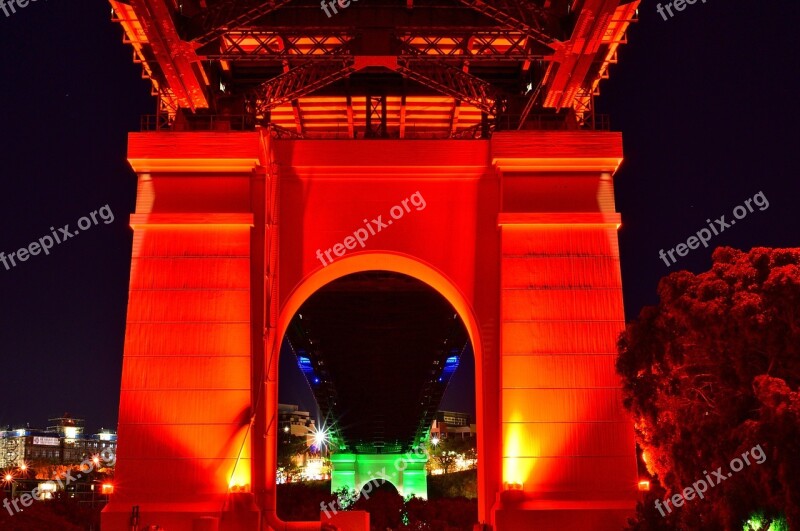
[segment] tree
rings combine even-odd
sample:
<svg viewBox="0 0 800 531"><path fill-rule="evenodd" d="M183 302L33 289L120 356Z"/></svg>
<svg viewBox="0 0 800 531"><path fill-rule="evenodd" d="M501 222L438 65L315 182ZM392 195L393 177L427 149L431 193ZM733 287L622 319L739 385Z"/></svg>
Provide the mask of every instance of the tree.
<svg viewBox="0 0 800 531"><path fill-rule="evenodd" d="M352 506L352 510L361 511L366 511L370 513L370 529L374 531L383 531L389 529L396 529L402 524L404 509L404 498L398 494L394 486L389 483L380 483L368 496L360 496Z"/></svg>
<svg viewBox="0 0 800 531"><path fill-rule="evenodd" d="M468 469L473 469L477 468L477 437L450 437L445 444L447 449L454 452L465 461L465 464Z"/></svg>
<svg viewBox="0 0 800 531"><path fill-rule="evenodd" d="M470 468L475 468L477 465L477 458L476 439L473 437L466 438L456 437L442 438L437 445L430 444L428 451L431 458L429 465L431 469L439 467L445 475L455 471L457 459L461 458L470 463Z"/></svg>
<svg viewBox="0 0 800 531"><path fill-rule="evenodd" d="M669 515L681 529L742 529L742 523L758 512L767 520L783 513L792 529L800 529L800 396L797 391L800 380L800 249L777 249L755 248L748 253L721 247L714 252L712 270L696 275L686 271L673 273L659 283L659 306L645 308L620 338L617 369L623 379L624 405L633 414L638 441L643 449L649 471L665 489L663 498L678 493L721 465L725 471L732 459L760 444L767 460L747 467L709 489L702 500L696 498ZM664 522L651 500L639 509L639 522L633 529L660 529L646 521Z"/></svg>
<svg viewBox="0 0 800 531"><path fill-rule="evenodd" d="M289 435L278 440L278 445L277 466L284 471L288 482L292 482L295 476L300 473L300 467L297 463L298 456L302 456L308 452L308 448L306 442L306 437L302 436Z"/></svg>

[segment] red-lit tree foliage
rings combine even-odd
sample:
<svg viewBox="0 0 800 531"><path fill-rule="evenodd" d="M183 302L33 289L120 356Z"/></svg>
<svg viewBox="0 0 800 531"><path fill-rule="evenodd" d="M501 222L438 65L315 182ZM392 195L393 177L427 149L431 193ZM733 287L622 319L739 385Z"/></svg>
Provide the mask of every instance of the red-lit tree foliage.
<svg viewBox="0 0 800 531"><path fill-rule="evenodd" d="M663 279L659 286L660 304L643 309L637 320L629 324L619 343L617 369L623 378L626 408L633 414L638 437L650 472L658 476L655 489L639 507L639 517L632 529L742 529L742 522L758 510L769 516L785 515L792 529L800 529L800 362L800 249L755 248L748 253L721 247L714 253L712 270L697 275L682 270ZM731 460L759 444L767 456L763 464L751 464L707 491L704 499L694 498L663 518L654 506L654 498L672 496L720 466L726 471Z"/></svg>

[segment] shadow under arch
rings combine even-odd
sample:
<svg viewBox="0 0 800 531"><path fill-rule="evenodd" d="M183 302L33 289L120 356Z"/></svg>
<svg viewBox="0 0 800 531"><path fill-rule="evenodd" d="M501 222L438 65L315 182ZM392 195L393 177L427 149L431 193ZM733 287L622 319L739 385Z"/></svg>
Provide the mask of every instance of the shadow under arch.
<svg viewBox="0 0 800 531"><path fill-rule="evenodd" d="M454 283L441 272L432 266L416 258L404 254L384 251L385 252L364 252L341 258L326 267L318 269L303 279L293 290L282 305L277 323L276 338L282 338L292 318L306 300L319 289L333 281L350 274L378 270L388 271L412 277L430 286L443 296L453 307L464 322L472 344L476 362L476 373L480 374L481 346L478 323L471 304Z"/></svg>
<svg viewBox="0 0 800 531"><path fill-rule="evenodd" d="M390 479L380 478L376 478L365 481L356 489L356 493L360 495L369 498L370 494L380 489L389 490L393 490L394 492L399 494L400 490L396 484Z"/></svg>
<svg viewBox="0 0 800 531"><path fill-rule="evenodd" d="M433 266L411 255L387 251L367 251L343 257L324 267L318 268L300 281L281 304L274 337L279 346L293 317L307 299L324 286L347 275L369 271L386 271L406 275L427 284L447 300L462 319L472 345L475 362L475 382L476 406L480 409L483 399L482 393L483 385L482 379L483 369L482 345L478 321L471 303L454 282ZM319 529L320 522L285 522L277 518L276 509L277 500L274 493L267 495L266 518L276 529ZM267 411L267 419L276 414L278 399L277 395L278 387L277 377L278 355L274 354L267 361L267 370L269 375L267 407L276 411ZM273 422L268 429L267 454L274 454L276 439L275 426ZM484 436L481 425L477 425L478 455L484 455ZM483 467L478 466L478 487L479 497L485 494L481 486L484 481ZM268 466L268 484L275 485L275 469ZM267 464L272 460L268 456Z"/></svg>

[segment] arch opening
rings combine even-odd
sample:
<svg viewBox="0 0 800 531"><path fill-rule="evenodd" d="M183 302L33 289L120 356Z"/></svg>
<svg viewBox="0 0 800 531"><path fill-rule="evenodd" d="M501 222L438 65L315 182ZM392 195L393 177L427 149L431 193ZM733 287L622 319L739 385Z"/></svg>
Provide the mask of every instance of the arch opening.
<svg viewBox="0 0 800 531"><path fill-rule="evenodd" d="M391 495L399 495L399 489L390 481L383 479L374 479L366 482L357 489L358 497L361 498L368 499L378 493L384 492Z"/></svg>
<svg viewBox="0 0 800 531"><path fill-rule="evenodd" d="M307 439L311 453L332 459L331 490L336 492L346 485L354 494L387 482L402 496L427 497L431 425L461 358L472 355L477 326L464 297L447 279L431 268L407 257L391 255L388 261L381 260L381 269L371 269L375 261L356 256L336 264L342 270L333 274L323 270L304 281L287 300L280 318L281 343L280 404L289 396L300 396L296 388L302 384L312 395L316 406L308 408ZM279 416L279 432L298 433L298 429ZM475 422L467 422L468 436L476 437ZM286 366L293 365L295 376L287 379ZM473 363L478 377L479 353L475 352ZM477 382L470 382L469 397L474 397ZM475 419L474 401L465 413ZM329 478L324 469L320 479Z"/></svg>

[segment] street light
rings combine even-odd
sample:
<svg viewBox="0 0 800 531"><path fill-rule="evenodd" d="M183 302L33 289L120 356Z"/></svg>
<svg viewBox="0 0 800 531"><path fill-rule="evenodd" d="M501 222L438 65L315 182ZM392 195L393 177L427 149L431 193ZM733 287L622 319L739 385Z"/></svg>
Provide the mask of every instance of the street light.
<svg viewBox="0 0 800 531"><path fill-rule="evenodd" d="M313 433L314 444L321 452L323 445L328 443L329 437L328 430L324 427L321 429L315 429Z"/></svg>
<svg viewBox="0 0 800 531"><path fill-rule="evenodd" d="M438 437L434 436L431 440L432 445L435 447L437 447L440 441L440 440Z"/></svg>
<svg viewBox="0 0 800 531"><path fill-rule="evenodd" d="M11 498L16 498L16 482L14 481L14 477L11 473L7 472L3 477L5 485L10 485L11 494Z"/></svg>

